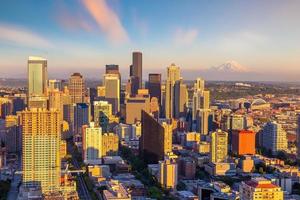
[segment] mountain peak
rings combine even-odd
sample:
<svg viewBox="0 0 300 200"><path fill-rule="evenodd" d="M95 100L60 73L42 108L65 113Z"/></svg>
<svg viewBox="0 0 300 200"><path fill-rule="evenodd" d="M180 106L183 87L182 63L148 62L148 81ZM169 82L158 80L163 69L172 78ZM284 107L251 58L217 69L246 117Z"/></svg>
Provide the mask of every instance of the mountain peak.
<svg viewBox="0 0 300 200"><path fill-rule="evenodd" d="M248 69L237 62L235 61L228 61L218 66L214 66L210 68L211 70L219 72L230 72L241 73L250 71Z"/></svg>

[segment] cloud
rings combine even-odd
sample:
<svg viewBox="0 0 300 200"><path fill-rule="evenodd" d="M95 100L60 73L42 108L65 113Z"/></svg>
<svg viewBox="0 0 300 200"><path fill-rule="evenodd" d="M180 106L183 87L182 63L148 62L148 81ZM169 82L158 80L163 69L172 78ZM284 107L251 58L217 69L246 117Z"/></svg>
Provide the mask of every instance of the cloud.
<svg viewBox="0 0 300 200"><path fill-rule="evenodd" d="M84 15L80 12L75 12L77 11L70 12L65 4L64 4L62 0L57 6L57 11L55 17L56 21L62 26L62 28L73 31L76 30L83 30L88 32L92 32L96 30L95 29L94 24L93 24L83 16Z"/></svg>
<svg viewBox="0 0 300 200"><path fill-rule="evenodd" d="M106 35L110 41L116 44L123 43L125 43L129 41L128 35L120 20L118 16L107 4L105 0L82 0L82 2L85 7L89 13L94 19L101 29Z"/></svg>
<svg viewBox="0 0 300 200"><path fill-rule="evenodd" d="M14 26L6 24L0 24L0 41L2 41L17 45L25 46L29 47L46 48L52 47L52 44L48 40L37 34L25 28L21 27Z"/></svg>
<svg viewBox="0 0 300 200"><path fill-rule="evenodd" d="M175 32L174 39L175 43L181 45L191 45L197 38L198 34L198 30L196 29L187 29L185 30L181 28L178 28Z"/></svg>

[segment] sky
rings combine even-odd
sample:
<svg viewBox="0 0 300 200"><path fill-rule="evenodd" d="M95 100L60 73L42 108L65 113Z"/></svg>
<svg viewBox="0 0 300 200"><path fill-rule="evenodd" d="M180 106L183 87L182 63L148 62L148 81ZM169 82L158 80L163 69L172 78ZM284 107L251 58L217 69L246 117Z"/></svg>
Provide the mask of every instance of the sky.
<svg viewBox="0 0 300 200"><path fill-rule="evenodd" d="M210 80L232 79L241 80L274 80L299 81L300 73L300 1L296 0L281 0L263 1L259 0L245 1L230 0L222 1L214 0L208 1L194 0L73 0L2 0L0 7L0 63L1 77L26 77L28 56L35 55L45 57L48 61L48 70L50 77L65 78L75 71L81 72L86 78L102 78L105 64L118 64L125 78L128 74L132 51L143 51L143 75L145 79L148 72L165 73L166 67L173 63L181 67L183 79L192 79L201 76ZM219 70L218 66L228 62L236 64L246 70Z"/></svg>

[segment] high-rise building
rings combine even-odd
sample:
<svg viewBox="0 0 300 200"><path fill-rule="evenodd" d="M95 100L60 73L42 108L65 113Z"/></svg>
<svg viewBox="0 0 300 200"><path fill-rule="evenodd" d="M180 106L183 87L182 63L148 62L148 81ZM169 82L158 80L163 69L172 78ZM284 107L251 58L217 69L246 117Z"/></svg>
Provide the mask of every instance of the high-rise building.
<svg viewBox="0 0 300 200"><path fill-rule="evenodd" d="M112 116L112 105L106 101L94 101L94 118L95 126L99 126L103 127L104 124L105 126L105 121L107 121L108 122L110 117ZM107 131L102 131L105 132Z"/></svg>
<svg viewBox="0 0 300 200"><path fill-rule="evenodd" d="M205 80L201 78L197 78L196 82L194 84L194 91L199 91L197 90L204 91L205 87Z"/></svg>
<svg viewBox="0 0 300 200"><path fill-rule="evenodd" d="M269 180L262 178L258 177L260 178L255 178L249 181L243 181L239 186L240 199L243 200L282 200L284 199L284 195L282 189L278 186L274 184Z"/></svg>
<svg viewBox="0 0 300 200"><path fill-rule="evenodd" d="M61 91L63 89L62 85L62 81L60 80L52 79L48 81L48 89L50 90L54 90L56 89Z"/></svg>
<svg viewBox="0 0 300 200"><path fill-rule="evenodd" d="M74 109L74 128L75 134L83 135L82 134L82 126L90 124L89 123L89 105L85 103L77 103Z"/></svg>
<svg viewBox="0 0 300 200"><path fill-rule="evenodd" d="M181 117L184 117L185 115L186 110L188 101L188 95L187 88L186 84L183 83L183 79L182 79L175 81L174 90L174 117L177 119Z"/></svg>
<svg viewBox="0 0 300 200"><path fill-rule="evenodd" d="M255 132L254 132L250 130L244 130L238 131L240 130L234 130L232 133L232 152L236 153L238 155L255 154Z"/></svg>
<svg viewBox="0 0 300 200"><path fill-rule="evenodd" d="M129 97L126 99L125 100L125 120L127 124L132 124L136 122L141 120L141 111L143 110L149 113L150 111L150 98L147 90L145 89L139 89L138 93L137 95L133 97Z"/></svg>
<svg viewBox="0 0 300 200"><path fill-rule="evenodd" d="M164 121L159 121L157 120L152 116L148 113L142 110L142 134L140 138L140 144L139 142L140 148L139 146L141 154L142 153L149 163L157 163L159 159L160 160L163 160L165 155L169 152L172 152L172 126L171 124Z"/></svg>
<svg viewBox="0 0 300 200"><path fill-rule="evenodd" d="M177 184L178 168L176 161L172 159L168 159L168 158L162 161L159 161L159 168L158 177L158 181L161 185L163 188L172 189L176 188Z"/></svg>
<svg viewBox="0 0 300 200"><path fill-rule="evenodd" d="M141 89L142 87L142 52L133 52L132 57L132 66L131 70L132 72L132 76L134 76L138 78L138 89Z"/></svg>
<svg viewBox="0 0 300 200"><path fill-rule="evenodd" d="M102 136L102 156L114 156L118 154L119 146L119 138L117 134L111 133L104 133Z"/></svg>
<svg viewBox="0 0 300 200"><path fill-rule="evenodd" d="M197 113L196 114L196 131L202 135L208 135L210 128L210 122L212 121L212 117L211 110L209 109L198 109Z"/></svg>
<svg viewBox="0 0 300 200"><path fill-rule="evenodd" d="M22 155L23 185L26 187L30 187L34 186L41 187L43 193L59 191L60 186L61 166L60 153L61 131L61 125L58 111L54 110L38 109L32 108L34 109L21 111L17 114L20 116L20 123L22 127Z"/></svg>
<svg viewBox="0 0 300 200"><path fill-rule="evenodd" d="M167 75L166 88L165 107L165 117L169 119L171 119L174 115L174 86L176 81L179 80L180 80L180 68L174 64L171 64L167 69Z"/></svg>
<svg viewBox="0 0 300 200"><path fill-rule="evenodd" d="M115 74L105 74L104 77L103 85L105 88L105 100L109 102L112 106L113 114L118 114L116 113L120 112L120 82L119 75Z"/></svg>
<svg viewBox="0 0 300 200"><path fill-rule="evenodd" d="M282 127L282 125L275 122L269 122L264 125L262 135L262 141L263 147L267 149L272 151L273 154L275 154L279 151L283 151L287 149L287 135L285 131Z"/></svg>
<svg viewBox="0 0 300 200"><path fill-rule="evenodd" d="M230 114L229 121L229 127L230 131L235 130L242 130L246 128L245 125L245 117L242 115L232 114L231 116Z"/></svg>
<svg viewBox="0 0 300 200"><path fill-rule="evenodd" d="M15 115L7 115L5 119L5 127L6 131L5 136L5 143L6 149L8 153L15 153L20 152L21 148L21 137L18 124L18 117Z"/></svg>
<svg viewBox="0 0 300 200"><path fill-rule="evenodd" d="M148 81L147 85L148 91L149 89L150 98L155 97L158 99L159 105L161 105L161 74L155 74L151 73L150 72Z"/></svg>
<svg viewBox="0 0 300 200"><path fill-rule="evenodd" d="M106 69L105 73L108 74L120 74L119 71L119 66L115 64L108 64L110 65L106 65Z"/></svg>
<svg viewBox="0 0 300 200"><path fill-rule="evenodd" d="M69 79L68 87L71 98L71 102L74 104L75 103L82 103L84 102L85 90L85 82L83 76L79 73L73 73Z"/></svg>
<svg viewBox="0 0 300 200"><path fill-rule="evenodd" d="M28 60L28 97L37 96L45 96L46 94L48 78L47 69L47 60L43 58L39 57L30 56Z"/></svg>
<svg viewBox="0 0 300 200"><path fill-rule="evenodd" d="M217 131L213 132L211 132L210 137L210 157L210 161L214 163L219 163L226 162L226 161L228 154L228 133L218 129Z"/></svg>
<svg viewBox="0 0 300 200"><path fill-rule="evenodd" d="M197 113L199 109L205 110L209 110L210 108L210 91L206 90L202 90L198 89L200 90L195 91L193 95L193 120L197 119L196 118Z"/></svg>
<svg viewBox="0 0 300 200"><path fill-rule="evenodd" d="M95 126L94 122L90 122L89 126L88 127L84 129L83 138L83 159L86 164L101 164L102 152L102 132L101 127L95 127L94 124Z"/></svg>

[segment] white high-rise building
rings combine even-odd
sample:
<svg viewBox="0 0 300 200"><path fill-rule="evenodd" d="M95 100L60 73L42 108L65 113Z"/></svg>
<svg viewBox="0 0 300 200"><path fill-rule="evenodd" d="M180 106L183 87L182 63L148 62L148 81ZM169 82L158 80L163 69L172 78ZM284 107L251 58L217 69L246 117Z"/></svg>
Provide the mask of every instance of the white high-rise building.
<svg viewBox="0 0 300 200"><path fill-rule="evenodd" d="M94 126L94 122L90 122L90 123L89 127L85 128L85 130L83 136L83 148L84 162L87 164L101 164L101 160L102 156L101 151L102 153L102 131L101 127L96 127Z"/></svg>
<svg viewBox="0 0 300 200"><path fill-rule="evenodd" d="M262 135L262 143L265 148L272 151L272 153L276 153L283 150L283 151L287 149L287 136L286 132L282 127L282 125L277 123L278 122L269 122L264 125Z"/></svg>

